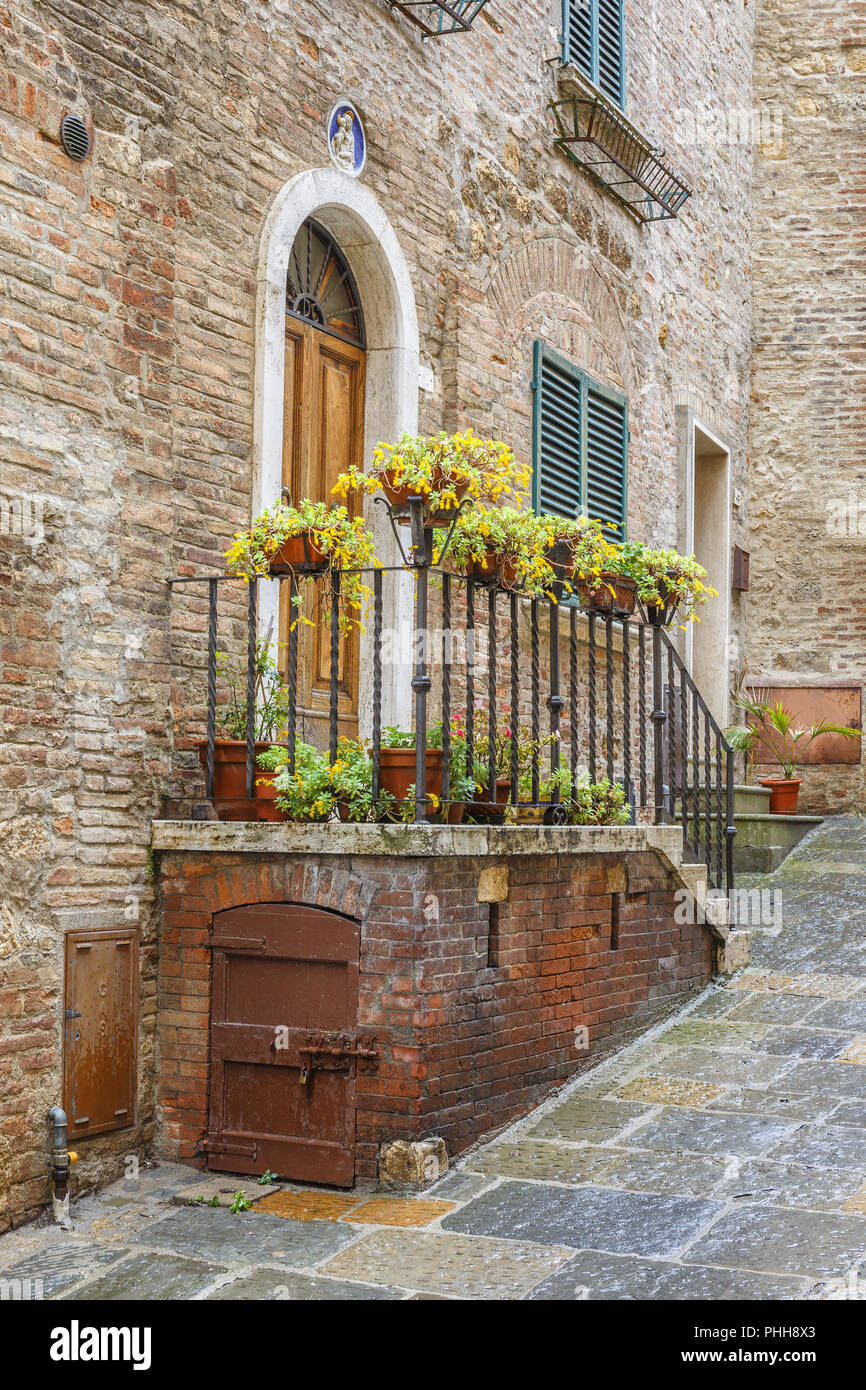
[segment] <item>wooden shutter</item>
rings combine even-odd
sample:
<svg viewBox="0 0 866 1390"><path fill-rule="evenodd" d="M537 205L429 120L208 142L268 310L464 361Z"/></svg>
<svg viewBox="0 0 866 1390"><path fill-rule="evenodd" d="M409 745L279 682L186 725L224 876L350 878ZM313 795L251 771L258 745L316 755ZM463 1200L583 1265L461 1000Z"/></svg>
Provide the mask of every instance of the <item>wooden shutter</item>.
<svg viewBox="0 0 866 1390"><path fill-rule="evenodd" d="M582 455L583 399L581 376L575 368L537 341L535 348L534 506L536 510L574 518L580 514L582 493L581 459Z"/></svg>
<svg viewBox="0 0 866 1390"><path fill-rule="evenodd" d="M624 107L624 60L622 0L597 0L598 12L598 34L597 45L598 63L597 84L604 93L620 107Z"/></svg>
<svg viewBox="0 0 866 1390"><path fill-rule="evenodd" d="M593 12L596 0L567 0L566 18L565 48L564 61L573 63L592 80L594 80L593 43Z"/></svg>
<svg viewBox="0 0 866 1390"><path fill-rule="evenodd" d="M627 404L624 398L604 388L588 383L586 400L586 509L589 516L616 525L609 533L612 539L623 539L626 516L627 458L628 433L627 418Z"/></svg>
<svg viewBox="0 0 866 1390"><path fill-rule="evenodd" d="M613 101L624 108L624 21L622 0L566 0L565 10L564 61L573 63Z"/></svg>

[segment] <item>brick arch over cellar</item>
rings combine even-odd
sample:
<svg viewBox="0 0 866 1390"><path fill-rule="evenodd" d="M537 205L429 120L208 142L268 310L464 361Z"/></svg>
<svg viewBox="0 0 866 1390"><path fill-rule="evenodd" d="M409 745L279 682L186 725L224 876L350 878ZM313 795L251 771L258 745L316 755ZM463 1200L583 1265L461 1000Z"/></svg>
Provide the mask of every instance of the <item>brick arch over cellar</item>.
<svg viewBox="0 0 866 1390"><path fill-rule="evenodd" d="M633 392L634 370L629 347L628 325L615 293L597 266L582 247L561 237L551 236L528 242L505 255L491 277L487 290L487 298L502 328L512 337L520 331L515 322L533 301L554 297L576 307L585 323L585 347L581 355L589 365L603 357L612 365L603 375L613 378L628 396Z"/></svg>

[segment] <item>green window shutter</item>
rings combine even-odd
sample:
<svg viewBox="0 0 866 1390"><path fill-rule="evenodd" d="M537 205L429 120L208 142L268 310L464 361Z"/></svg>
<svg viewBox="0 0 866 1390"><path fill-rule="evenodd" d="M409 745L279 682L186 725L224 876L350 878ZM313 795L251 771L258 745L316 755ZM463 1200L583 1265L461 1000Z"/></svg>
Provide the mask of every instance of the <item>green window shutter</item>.
<svg viewBox="0 0 866 1390"><path fill-rule="evenodd" d="M624 19L623 0L563 0L563 61L574 64L618 106L624 108L625 103L624 80Z"/></svg>
<svg viewBox="0 0 866 1390"><path fill-rule="evenodd" d="M623 11L622 0L598 0L598 71L597 84L604 93L620 107L624 107L624 66Z"/></svg>
<svg viewBox="0 0 866 1390"><path fill-rule="evenodd" d="M582 485L582 440L584 409L582 378L579 371L540 342L535 343L534 469L533 502L535 510L576 518L581 512Z"/></svg>
<svg viewBox="0 0 866 1390"><path fill-rule="evenodd" d="M624 539L626 515L627 463L628 435L627 404L624 398L608 390L589 383L587 388L586 409L587 424L586 437L586 510L588 515L614 527L608 533L612 539Z"/></svg>

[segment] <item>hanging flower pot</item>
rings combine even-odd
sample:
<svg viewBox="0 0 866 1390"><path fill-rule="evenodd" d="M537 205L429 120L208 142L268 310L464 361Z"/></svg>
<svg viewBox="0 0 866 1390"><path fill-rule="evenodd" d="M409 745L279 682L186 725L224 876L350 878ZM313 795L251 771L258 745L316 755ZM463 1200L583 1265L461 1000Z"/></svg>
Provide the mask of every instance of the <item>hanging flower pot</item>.
<svg viewBox="0 0 866 1390"><path fill-rule="evenodd" d="M659 595L662 600L662 605L646 604L647 620L654 625L669 626L679 605L680 597L679 593L671 581L677 576L671 571L667 576L661 577L658 581L657 587Z"/></svg>
<svg viewBox="0 0 866 1390"><path fill-rule="evenodd" d="M787 779L770 777L759 779L759 783L762 787L769 788L771 793L769 806L770 814L787 815L793 815L797 814L799 793L803 778Z"/></svg>
<svg viewBox="0 0 866 1390"><path fill-rule="evenodd" d="M512 562L489 547L482 559L471 557L460 567L463 574L476 582L489 584L496 583L503 587L516 587L517 581L515 566Z"/></svg>
<svg viewBox="0 0 866 1390"><path fill-rule="evenodd" d="M328 567L329 558L316 541L316 532L309 528L296 535L285 538L270 560L270 574L288 574L301 566L315 572L322 572Z"/></svg>
<svg viewBox="0 0 866 1390"><path fill-rule="evenodd" d="M581 607L586 611L621 617L628 617L634 612L637 596L637 585L635 581L625 576L612 573L604 573L590 578L575 577L574 585Z"/></svg>

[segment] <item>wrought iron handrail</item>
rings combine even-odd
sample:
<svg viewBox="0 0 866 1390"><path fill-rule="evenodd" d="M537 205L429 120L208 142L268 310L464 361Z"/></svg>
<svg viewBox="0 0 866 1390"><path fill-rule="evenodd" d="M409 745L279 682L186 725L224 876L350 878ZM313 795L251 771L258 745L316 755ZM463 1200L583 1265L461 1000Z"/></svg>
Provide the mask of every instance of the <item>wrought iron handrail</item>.
<svg viewBox="0 0 866 1390"><path fill-rule="evenodd" d="M690 857L705 863L712 886L733 888L733 835L734 754L666 631L655 622L579 610L575 602L526 598L494 580L478 580L433 565L433 533L420 522L420 499L406 564L365 570L372 588L372 634L370 643L372 796L375 803L381 789L384 589L389 576L413 571L415 579L411 688L414 696L415 820L436 818L429 810L426 751L432 697L436 694L442 727L442 803L451 802L451 720L462 714L468 776L474 778L477 740L487 734L487 798L475 803L475 818L501 816L496 793L501 704L508 706L508 727L516 733L528 714L531 749L529 800L521 799L518 738L510 739L509 793L513 805L532 806L554 825L567 819L557 775L567 766L573 785L584 769L593 783L602 775L624 787L633 819L651 819L660 824L681 818L684 848ZM248 581L246 609L246 793L255 798L256 669L259 595L262 583L288 584L290 612L310 569L301 567L289 575ZM207 585L206 796L213 799L217 696L217 630L219 585L243 582L222 574L169 579L171 586ZM338 755L340 706L340 571L332 571L328 655L328 752L332 766ZM299 712L299 624L291 622L284 682L287 689L286 757L293 771ZM441 623L442 659L437 673L429 638L431 574L441 587L437 620ZM454 635L462 629L466 637L466 661L454 661ZM542 768L542 704L547 710L545 742L549 742L549 771ZM499 660L504 617L509 647L503 663ZM522 673L526 648L529 655L529 680ZM486 637L486 662L476 652ZM548 637L542 657L543 629Z"/></svg>

